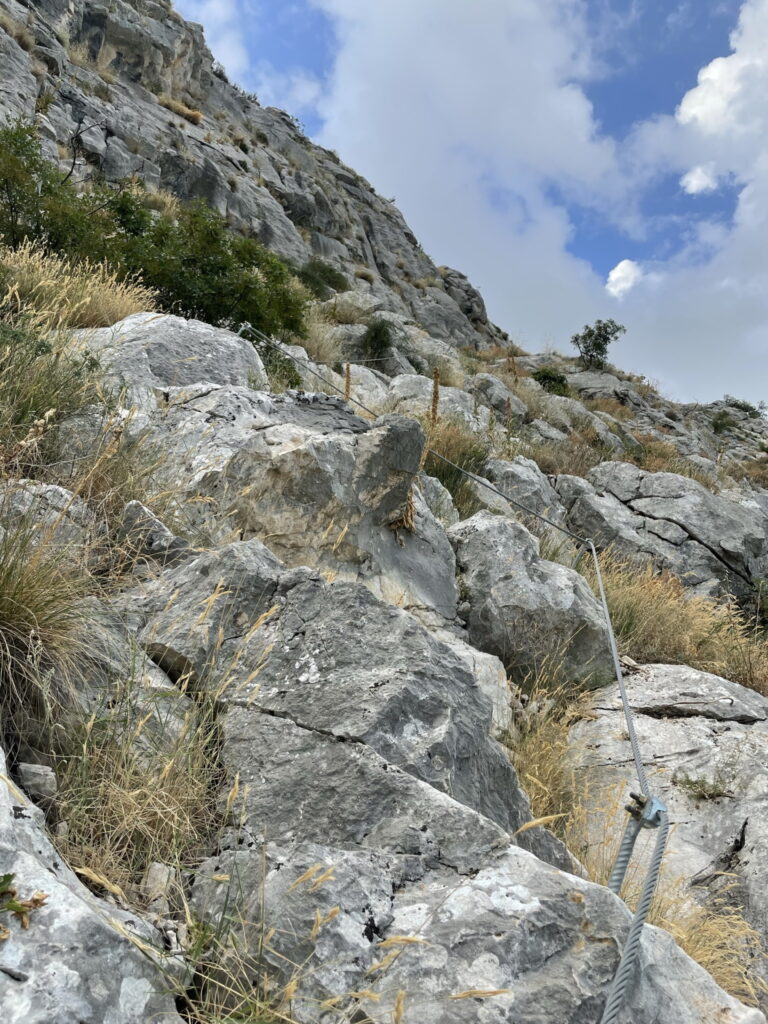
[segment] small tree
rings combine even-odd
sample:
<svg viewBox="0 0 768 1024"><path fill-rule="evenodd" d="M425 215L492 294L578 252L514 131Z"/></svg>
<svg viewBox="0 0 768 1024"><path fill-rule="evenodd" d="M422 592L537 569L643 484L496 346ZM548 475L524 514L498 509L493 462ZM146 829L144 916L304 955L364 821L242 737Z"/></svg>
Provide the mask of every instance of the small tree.
<svg viewBox="0 0 768 1024"><path fill-rule="evenodd" d="M572 336L571 343L577 347L582 364L588 368L601 368L605 367L608 346L622 334L626 332L626 328L611 319L605 321L597 319L592 327L586 325L581 333Z"/></svg>

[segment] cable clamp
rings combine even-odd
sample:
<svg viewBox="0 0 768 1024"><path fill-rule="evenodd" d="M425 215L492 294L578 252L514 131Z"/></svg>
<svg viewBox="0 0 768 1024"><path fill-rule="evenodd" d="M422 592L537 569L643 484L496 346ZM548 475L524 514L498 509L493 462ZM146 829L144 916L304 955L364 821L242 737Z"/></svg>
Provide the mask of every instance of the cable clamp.
<svg viewBox="0 0 768 1024"><path fill-rule="evenodd" d="M631 804L626 805L626 809L630 815L638 821L643 828L654 829L660 827L662 815L668 810L663 801L655 797L648 797L643 794L631 792L630 796L632 800Z"/></svg>

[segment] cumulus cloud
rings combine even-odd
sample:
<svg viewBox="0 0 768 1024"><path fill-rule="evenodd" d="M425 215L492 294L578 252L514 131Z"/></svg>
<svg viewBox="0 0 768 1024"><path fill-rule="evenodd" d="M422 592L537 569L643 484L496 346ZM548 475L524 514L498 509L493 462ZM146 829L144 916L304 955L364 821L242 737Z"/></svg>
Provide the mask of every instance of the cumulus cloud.
<svg viewBox="0 0 768 1024"><path fill-rule="evenodd" d="M605 287L607 292L615 298L620 299L635 287L638 282L643 278L643 273L638 263L629 259L623 259L609 272Z"/></svg>
<svg viewBox="0 0 768 1024"><path fill-rule="evenodd" d="M322 83L318 77L299 70L291 72L279 72L271 63L262 61L255 66L252 76L252 86L255 90L263 106L275 106L300 116L308 112L315 112L322 93Z"/></svg>
<svg viewBox="0 0 768 1024"><path fill-rule="evenodd" d="M683 190L689 194L694 195L713 190L717 188L717 178L714 172L713 166L711 164L707 166L696 166L686 173L680 180L680 184Z"/></svg>

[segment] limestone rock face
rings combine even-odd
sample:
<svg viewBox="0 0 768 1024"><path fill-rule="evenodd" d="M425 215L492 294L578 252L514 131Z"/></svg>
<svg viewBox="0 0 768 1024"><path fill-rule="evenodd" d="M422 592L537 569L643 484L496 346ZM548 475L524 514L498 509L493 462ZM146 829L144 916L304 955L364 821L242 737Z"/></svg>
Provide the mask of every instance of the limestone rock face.
<svg viewBox="0 0 768 1024"><path fill-rule="evenodd" d="M568 523L575 533L590 537L601 547L611 546L622 555L646 557L679 576L685 584L705 592L729 591L738 595L749 593L751 579L768 574L768 518L760 508L711 492L695 480L670 473L649 473L627 463L609 462L598 466L589 473L590 490L584 489L577 495L571 490L573 500L568 509Z"/></svg>
<svg viewBox="0 0 768 1024"><path fill-rule="evenodd" d="M667 803L674 827L671 833L664 870L667 877L688 879L686 891L694 899L729 889L733 902L744 907L747 919L768 939L768 898L764 883L764 867L768 853L768 699L753 691L708 673L677 665L646 665L626 679L629 698L636 716L638 735L652 790ZM618 799L624 795L631 752L623 730L623 716L617 687L611 686L594 699L594 718L582 720L571 731L572 761L588 772L596 801L612 803L597 795L611 790ZM596 817L593 823L595 842L602 827ZM648 852L637 846L641 865Z"/></svg>
<svg viewBox="0 0 768 1024"><path fill-rule="evenodd" d="M257 948L260 930L242 925L263 915L276 936L265 954L274 971L286 981L293 963L303 964L291 1010L301 1024L315 1024L318 1003L330 998L337 1009L327 1020L339 1020L356 1012L382 1024L392 1019L396 1008L406 1024L484 1024L514 1020L524 1024L537 1024L545 1019L571 1024L593 1024L600 1019L605 991L614 973L630 919L626 907L608 890L548 866L517 846L489 854L482 869L465 874L437 868L420 881L409 880L411 857L313 844L269 845L263 855L257 844L233 846L202 865L195 882L194 907L213 922L227 915L226 875L237 878L241 901L237 928L242 948ZM669 935L649 926L643 936L637 974L643 981L632 988L620 1024L721 1024L765 1024L762 1012L743 1006L720 990L708 975L681 952ZM343 999L347 992L360 993L355 999Z"/></svg>
<svg viewBox="0 0 768 1024"><path fill-rule="evenodd" d="M10 780L4 754L0 749L0 875L11 874L20 899L28 899L38 892L47 894L43 904L30 912L28 929L12 914L3 914L0 924L11 932L0 944L0 1011L8 1024L70 1024L74 1021L109 1021L115 1024L141 1024L154 1019L182 1024L159 966L129 940L130 933L145 947L157 941L152 931L140 918L101 901L88 891L64 863L47 838L41 813Z"/></svg>
<svg viewBox="0 0 768 1024"><path fill-rule="evenodd" d="M184 386L201 382L222 385L228 384L246 386L258 389L266 387L268 382L262 361L252 344L231 331L175 316L138 312L109 328L79 332L85 343L99 358L105 370L130 387L166 388Z"/></svg>
<svg viewBox="0 0 768 1024"><path fill-rule="evenodd" d="M409 496L419 464L424 436L418 423L394 415L370 422L351 413L340 400L321 395L289 393L273 397L244 388L197 384L185 389L168 388L166 400L136 426L149 448L165 453L161 475L179 496L183 519L217 539L260 537L286 564L317 566L362 581L388 600L445 619L454 618L456 602L454 556L444 531L416 490L413 495L414 530L403 528Z"/></svg>
<svg viewBox="0 0 768 1024"><path fill-rule="evenodd" d="M496 344L506 337L488 321L482 297L459 271L436 267L420 246L394 203L377 195L371 186L334 153L312 143L289 116L232 86L207 49L201 27L183 20L168 3L122 0L106 5L82 1L43 0L32 5L0 0L0 11L29 34L31 45L23 49L12 35L0 30L0 59L4 71L0 92L0 116L34 116L38 95L53 97L38 120L49 158L59 160L57 144L66 146L74 129L87 123L77 177L100 173L110 182L136 175L152 190L163 187L186 199L203 198L236 226L299 267L313 257L332 264L370 297L370 307L408 317L451 346ZM169 100L198 112L191 121L167 108Z"/></svg>
<svg viewBox="0 0 768 1024"><path fill-rule="evenodd" d="M570 678L602 682L611 676L607 629L602 611L584 579L571 569L539 558L537 540L520 524L488 512L481 512L448 530L455 547L462 588L466 598L468 631L472 642L481 649L497 655L511 670L524 675L549 659L562 660L563 667Z"/></svg>

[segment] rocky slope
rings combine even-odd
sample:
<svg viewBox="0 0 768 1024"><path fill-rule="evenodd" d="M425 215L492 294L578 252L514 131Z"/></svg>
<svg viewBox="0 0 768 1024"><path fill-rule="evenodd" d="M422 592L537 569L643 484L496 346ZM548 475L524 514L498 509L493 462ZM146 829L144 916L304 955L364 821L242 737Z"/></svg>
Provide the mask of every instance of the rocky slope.
<svg viewBox="0 0 768 1024"><path fill-rule="evenodd" d="M758 615L768 564L768 495L762 470L768 427L759 410L728 400L706 407L678 406L620 370L593 373L558 355L512 356L464 277L430 264L394 207L276 112L241 94L214 68L199 32L161 3L0 2L1 110L38 115L51 155L83 124L81 160L114 178L135 172L184 196L201 195L299 265L313 253L343 269L355 285L322 308L340 358L349 362L350 401L343 401L344 377L299 346L283 346L305 387L280 392L253 346L232 331L176 317L142 313L78 339L101 363L106 401L64 421L59 436L72 467L95 450L149 453L156 493L171 496L159 518L131 477L106 519L91 498L36 479L2 480L1 536L32 520L37 538L111 579L81 607L89 638L71 689L52 679L60 705L56 749L29 725L20 726L0 776L0 870L34 907L0 917L0 1008L9 1023L201 1021L200 992L218 988L219 1021L246 1015L233 990L261 993L301 1024L359 1021L597 1024L631 919L624 902L590 880L559 838L532 820L530 772L519 775L508 756L529 709L518 686L556 656L562 680L597 687L591 709L572 730L569 759L606 789L631 786L630 758L612 690L606 624L575 550L515 502L643 567L666 572L691 596L731 599ZM676 822L669 860L691 899L733 873L751 925L766 935L759 857L765 845L767 697L685 665L648 665L630 678L644 753ZM56 796L64 767L79 763L67 740L117 717L136 766L156 765L159 790L179 750L198 744L211 763L205 791L218 825L183 867L158 859L128 891L84 862L68 866L52 841L66 849L71 820ZM764 1024L764 1015L727 994L660 929L647 927L621 1024ZM468 442L474 478L448 490L422 452L433 402L432 367L441 377L432 444L442 423ZM352 356L367 322L389 321L394 341L374 366ZM563 372L569 394L551 395L530 375L545 365ZM168 97L201 113L199 125L161 105ZM596 841L612 825L596 816Z"/></svg>
<svg viewBox="0 0 768 1024"><path fill-rule="evenodd" d="M67 165L72 134L78 132L79 175L97 167L109 181L137 175L151 188L162 186L185 198L201 197L227 216L234 226L254 234L274 251L300 265L314 255L334 265L382 299L395 312L408 313L431 332L456 344L482 345L504 339L502 333L488 322L481 296L458 271L433 265L393 203L377 195L368 183L330 152L313 144L285 112L261 106L256 99L229 84L206 47L200 27L186 22L166 3L143 0L110 3L58 0L30 3L1 0L0 12L7 17L12 34L0 30L0 63L4 71L0 92L0 114L33 116L37 109L49 155Z"/></svg>

